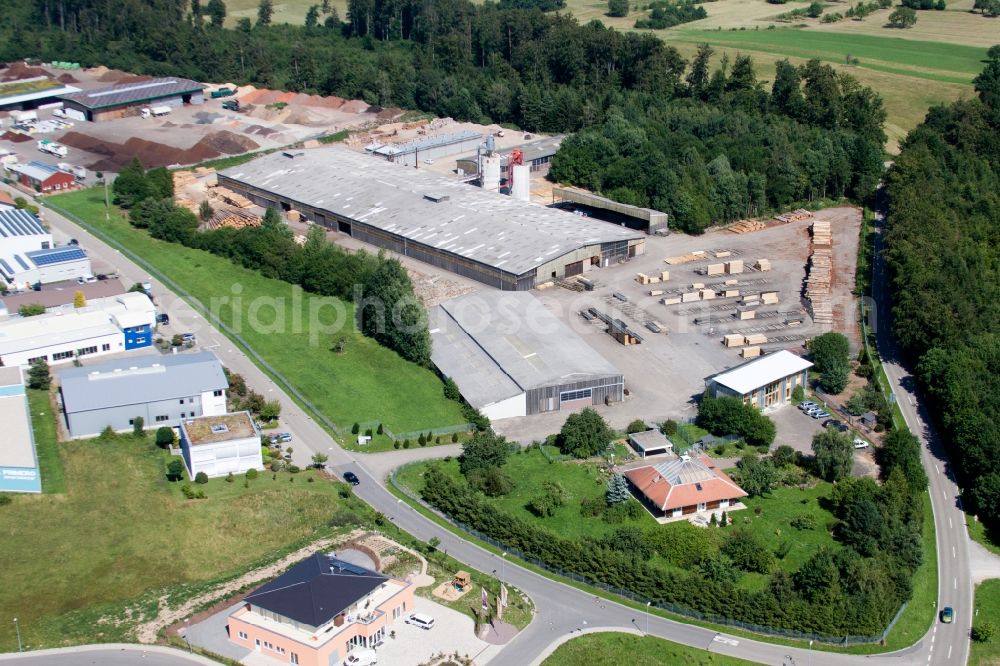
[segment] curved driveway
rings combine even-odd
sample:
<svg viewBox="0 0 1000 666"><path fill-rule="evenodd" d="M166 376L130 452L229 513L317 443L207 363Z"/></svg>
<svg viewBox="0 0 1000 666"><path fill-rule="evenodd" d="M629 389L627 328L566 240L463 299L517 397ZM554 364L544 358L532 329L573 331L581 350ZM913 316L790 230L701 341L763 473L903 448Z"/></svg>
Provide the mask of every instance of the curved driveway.
<svg viewBox="0 0 1000 666"><path fill-rule="evenodd" d="M367 456L344 451L273 382L258 369L234 344L195 315L181 301L161 298L170 313L172 322L186 322L198 330L200 344L211 347L228 367L244 375L250 385L283 402L283 418L295 438L295 459L305 464L314 451L330 455L329 465L339 472L353 470L362 480L355 492L402 529L423 540L438 537L448 554L482 571L501 570L505 580L525 591L535 601L538 617L504 649L497 661L504 664L536 664L552 643L591 627L617 628L648 633L683 644L767 664L831 666L843 664L964 664L967 658L972 603L964 516L958 506L958 491L948 471L943 451L937 443L925 450L938 542L940 599L956 609L956 624L934 626L917 644L901 652L884 655L858 656L791 648L723 634L633 610L547 578L498 557L438 526L389 493L384 486L384 468L374 453L370 463L362 462ZM104 258L119 269L126 283L146 279L150 273L74 224L49 210L45 220L63 235L77 237L92 255ZM914 404L915 397L899 385L907 376L894 361L887 325L879 327L880 347L888 360L885 366L910 428L927 444L928 429ZM166 295L169 286L153 280L155 292Z"/></svg>

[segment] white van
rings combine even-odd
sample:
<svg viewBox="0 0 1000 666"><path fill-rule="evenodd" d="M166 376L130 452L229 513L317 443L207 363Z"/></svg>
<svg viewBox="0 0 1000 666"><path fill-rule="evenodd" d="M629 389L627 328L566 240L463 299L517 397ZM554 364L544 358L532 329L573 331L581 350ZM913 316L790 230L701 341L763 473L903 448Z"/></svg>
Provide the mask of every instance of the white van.
<svg viewBox="0 0 1000 666"><path fill-rule="evenodd" d="M377 663L377 657L376 653L373 649L365 648L358 648L349 654L344 662L344 666L375 666Z"/></svg>
<svg viewBox="0 0 1000 666"><path fill-rule="evenodd" d="M427 630L431 629L434 625L435 621L434 618L428 615L417 613L413 613L404 621L407 623L421 628Z"/></svg>

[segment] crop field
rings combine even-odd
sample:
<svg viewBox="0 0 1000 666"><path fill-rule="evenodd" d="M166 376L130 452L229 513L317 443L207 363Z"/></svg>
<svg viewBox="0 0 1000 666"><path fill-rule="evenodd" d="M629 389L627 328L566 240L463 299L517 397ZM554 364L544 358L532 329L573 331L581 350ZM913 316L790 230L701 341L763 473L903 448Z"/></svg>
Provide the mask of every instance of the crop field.
<svg viewBox="0 0 1000 666"><path fill-rule="evenodd" d="M151 238L146 232L135 229L115 210L107 223L104 216L103 192L92 188L54 197L49 200L86 221L96 230L135 253L206 306L217 301L216 316L238 331L248 344L330 419L344 429L356 422L382 421L395 433L464 423L458 403L444 399L441 381L430 370L408 362L355 330L352 304L301 292L297 287L236 265L224 257ZM235 304L220 299L231 296L235 287L256 298L244 298ZM335 337L346 337L346 346L340 354L331 350ZM252 312L261 312L261 326L240 325L258 318ZM321 328L332 331L339 317L342 325L336 334L319 332ZM259 298L278 305L261 307ZM343 311L343 317L332 306L339 304Z"/></svg>

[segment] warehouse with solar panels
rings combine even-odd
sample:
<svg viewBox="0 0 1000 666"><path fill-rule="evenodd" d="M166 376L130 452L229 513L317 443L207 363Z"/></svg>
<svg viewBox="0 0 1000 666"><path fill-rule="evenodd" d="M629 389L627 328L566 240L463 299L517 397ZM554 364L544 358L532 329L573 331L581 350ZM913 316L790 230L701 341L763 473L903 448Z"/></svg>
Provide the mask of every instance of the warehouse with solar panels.
<svg viewBox="0 0 1000 666"><path fill-rule="evenodd" d="M0 211L0 279L13 290L26 290L35 285L76 279L91 274L91 262L85 251L75 246L53 247L53 238L34 215L24 210Z"/></svg>
<svg viewBox="0 0 1000 666"><path fill-rule="evenodd" d="M199 105L204 102L203 86L193 80L171 77L117 85L61 96L66 116L76 120L97 122L138 115L142 107L159 106L178 107L189 104Z"/></svg>
<svg viewBox="0 0 1000 666"><path fill-rule="evenodd" d="M503 290L527 290L551 280L583 274L597 268L622 262L645 252L645 234L494 193L417 169L400 166L339 147L274 153L218 173L218 183L262 206L297 211L303 218L362 241L410 257Z"/></svg>

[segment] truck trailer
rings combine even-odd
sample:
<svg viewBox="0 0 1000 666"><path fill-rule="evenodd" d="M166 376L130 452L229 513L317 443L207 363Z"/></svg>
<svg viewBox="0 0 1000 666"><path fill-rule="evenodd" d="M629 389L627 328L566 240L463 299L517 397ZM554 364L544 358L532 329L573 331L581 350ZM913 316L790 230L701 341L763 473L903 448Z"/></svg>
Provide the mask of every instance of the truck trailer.
<svg viewBox="0 0 1000 666"><path fill-rule="evenodd" d="M45 139L38 141L37 146L39 151L61 157L65 157L68 153L68 149L64 145Z"/></svg>

